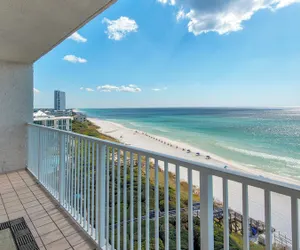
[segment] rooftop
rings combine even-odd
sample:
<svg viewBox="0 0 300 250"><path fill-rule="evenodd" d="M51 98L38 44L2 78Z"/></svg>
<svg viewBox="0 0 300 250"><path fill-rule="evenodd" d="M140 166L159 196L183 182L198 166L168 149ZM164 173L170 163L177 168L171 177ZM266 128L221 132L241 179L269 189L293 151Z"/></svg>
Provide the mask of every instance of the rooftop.
<svg viewBox="0 0 300 250"><path fill-rule="evenodd" d="M34 178L26 170L23 170L0 175L0 223L22 217L24 218L37 243L41 250L50 249L60 250L65 249L78 249L82 250L97 249L94 244L81 229L59 206L39 185Z"/></svg>
<svg viewBox="0 0 300 250"><path fill-rule="evenodd" d="M69 116L49 116L45 117L41 116L42 117L34 117L34 121L38 121L51 120L73 120L73 117Z"/></svg>
<svg viewBox="0 0 300 250"><path fill-rule="evenodd" d="M69 116L57 116L43 112L44 111L39 110L39 111L33 113L33 116L35 121L52 120L60 120L73 119L73 117Z"/></svg>

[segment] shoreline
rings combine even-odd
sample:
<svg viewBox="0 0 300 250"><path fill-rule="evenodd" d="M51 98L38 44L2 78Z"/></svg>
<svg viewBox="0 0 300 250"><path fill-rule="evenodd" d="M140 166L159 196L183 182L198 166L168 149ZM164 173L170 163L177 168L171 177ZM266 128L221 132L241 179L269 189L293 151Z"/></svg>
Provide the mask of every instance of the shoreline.
<svg viewBox="0 0 300 250"><path fill-rule="evenodd" d="M98 118L93 118L87 117L89 121L100 127L99 132L115 138L126 145L130 145L144 149L166 154L201 163L209 163L221 168L228 167L225 169L230 169L279 181L299 185L299 181L286 177L279 176L271 173L243 166L234 162L223 158L206 151L181 142L177 142L164 137L151 134L135 129L128 128L118 123L106 120L102 120ZM291 209L289 197L284 196L276 193L272 193L272 203L277 205L272 208L272 226L281 232L286 233L288 237L291 237ZM249 216L255 219L264 221L264 194L263 190L249 186ZM242 184L229 181L229 206L234 210L242 212ZM222 179L218 177L213 177L213 195L216 200L222 202L223 197L222 188ZM181 180L188 182L187 173L186 169L181 168L180 172ZM199 186L199 173L193 174L193 185ZM169 171L175 174L175 166L169 166ZM208 154L212 158L208 160L205 158ZM195 156L198 151L201 156ZM188 148L191 152L187 153Z"/></svg>
<svg viewBox="0 0 300 250"><path fill-rule="evenodd" d="M130 145L152 151L156 152L160 152L185 159L195 161L201 163L209 163L221 168L231 169L232 170L241 171L245 173L254 175L278 181L296 185L300 185L300 181L285 176L281 176L277 174L257 169L252 169L248 167L230 160L221 157L215 154L199 148L190 145L186 143L176 141L165 137L152 134L136 129L132 129L118 123L107 120L102 120L98 118L90 118L86 118L93 123L100 127L99 132L113 137L126 145ZM149 144L159 144L165 148L165 150L157 150L157 147L153 147L145 145L142 145L145 143L137 143L128 137L139 135L145 137L145 139L149 139ZM210 160L205 159L207 155L210 156ZM188 148L192 152L187 153ZM200 156L194 155L199 152ZM127 133L133 133L130 135ZM186 149L183 152L182 149Z"/></svg>

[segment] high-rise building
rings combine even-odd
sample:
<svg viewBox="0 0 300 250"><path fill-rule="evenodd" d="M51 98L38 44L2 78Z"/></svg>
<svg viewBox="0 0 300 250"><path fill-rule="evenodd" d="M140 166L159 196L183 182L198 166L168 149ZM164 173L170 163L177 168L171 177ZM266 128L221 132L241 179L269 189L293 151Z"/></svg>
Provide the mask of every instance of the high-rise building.
<svg viewBox="0 0 300 250"><path fill-rule="evenodd" d="M66 99L65 92L59 91L60 90L55 90L54 93L54 110L65 110L66 108Z"/></svg>

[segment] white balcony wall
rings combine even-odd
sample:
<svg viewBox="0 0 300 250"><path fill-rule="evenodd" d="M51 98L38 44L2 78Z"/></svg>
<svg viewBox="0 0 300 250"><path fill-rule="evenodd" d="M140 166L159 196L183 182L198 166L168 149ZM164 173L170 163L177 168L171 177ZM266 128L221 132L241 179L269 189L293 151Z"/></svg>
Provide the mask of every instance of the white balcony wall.
<svg viewBox="0 0 300 250"><path fill-rule="evenodd" d="M31 122L33 118L32 112L33 108L33 69L32 64L22 64L0 61L0 173L12 171L19 169L25 168L27 159L26 143L27 139L26 127L26 123Z"/></svg>

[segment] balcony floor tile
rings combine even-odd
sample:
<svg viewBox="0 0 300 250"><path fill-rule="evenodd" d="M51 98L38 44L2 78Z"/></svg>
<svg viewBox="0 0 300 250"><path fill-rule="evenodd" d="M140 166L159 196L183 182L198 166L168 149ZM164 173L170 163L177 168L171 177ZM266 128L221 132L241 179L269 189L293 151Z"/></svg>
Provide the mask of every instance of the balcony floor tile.
<svg viewBox="0 0 300 250"><path fill-rule="evenodd" d="M14 172L0 175L0 223L17 218L24 217L24 218L38 245L41 250L48 250L52 249L59 250L63 249L65 250L78 249L82 250L97 249L93 241L92 241L85 235L80 227L70 219L69 215L63 211L51 197L48 193L43 190L32 176L25 170L22 170Z"/></svg>
<svg viewBox="0 0 300 250"><path fill-rule="evenodd" d="M66 239L64 238L63 238L59 240L51 243L47 245L46 244L46 249L49 250L63 250L70 249L71 246L70 245Z"/></svg>

